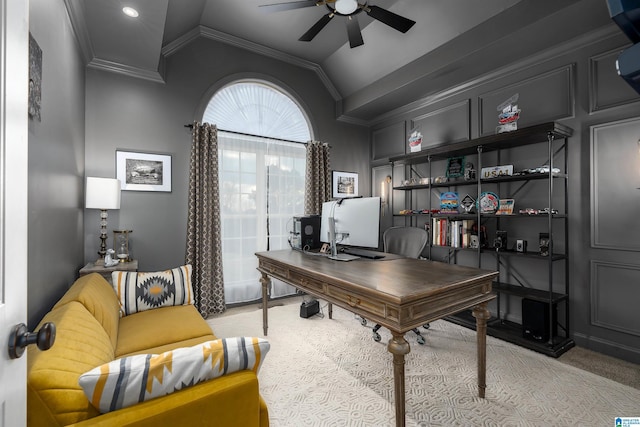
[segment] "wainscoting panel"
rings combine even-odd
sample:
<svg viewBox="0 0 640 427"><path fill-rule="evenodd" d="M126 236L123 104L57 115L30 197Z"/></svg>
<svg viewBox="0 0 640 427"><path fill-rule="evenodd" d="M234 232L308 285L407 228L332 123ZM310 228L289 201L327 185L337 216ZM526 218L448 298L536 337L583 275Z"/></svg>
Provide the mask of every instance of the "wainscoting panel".
<svg viewBox="0 0 640 427"><path fill-rule="evenodd" d="M594 56L589 59L589 89L590 113L635 102L640 101L637 93L617 74L616 63L617 57L625 48L619 48Z"/></svg>
<svg viewBox="0 0 640 427"><path fill-rule="evenodd" d="M420 129L423 135L422 148L439 145L445 143L450 143L464 141L470 139L471 132L470 119L470 100L469 99L416 117L411 120L411 129Z"/></svg>
<svg viewBox="0 0 640 427"><path fill-rule="evenodd" d="M575 94L575 67L573 63L569 65L553 70L479 96L480 135L482 136L495 133L495 129L498 124L498 114L497 107L516 94L519 94L518 106L521 110L518 126L520 128L535 124L564 119L574 116Z"/></svg>
<svg viewBox="0 0 640 427"><path fill-rule="evenodd" d="M640 226L638 215L640 208L640 117L591 127L591 245L595 248L640 251L640 236L636 233Z"/></svg>
<svg viewBox="0 0 640 427"><path fill-rule="evenodd" d="M405 142L407 138L405 135L405 121L401 121L380 129L373 131L372 136L372 160L374 161L405 154Z"/></svg>
<svg viewBox="0 0 640 427"><path fill-rule="evenodd" d="M591 301L591 324L597 326L629 334L640 336L640 324L637 317L637 303L640 298L640 265L634 265L592 260L591 265L590 295Z"/></svg>

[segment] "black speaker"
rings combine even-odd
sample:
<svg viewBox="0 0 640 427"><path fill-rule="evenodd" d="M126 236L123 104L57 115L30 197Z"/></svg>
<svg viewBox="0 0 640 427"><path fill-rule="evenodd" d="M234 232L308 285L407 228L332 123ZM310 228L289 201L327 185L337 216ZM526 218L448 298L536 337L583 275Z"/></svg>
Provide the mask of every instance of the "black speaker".
<svg viewBox="0 0 640 427"><path fill-rule="evenodd" d="M321 244L320 237L321 217L318 215L311 215L307 216L293 217L294 228L293 226L294 233L299 239L300 244L299 249L315 249L320 248Z"/></svg>
<svg viewBox="0 0 640 427"><path fill-rule="evenodd" d="M536 341L545 342L549 340L549 333L550 309L552 317L553 336L557 336L557 304L550 304L545 302L524 298L522 300L522 325L523 337Z"/></svg>

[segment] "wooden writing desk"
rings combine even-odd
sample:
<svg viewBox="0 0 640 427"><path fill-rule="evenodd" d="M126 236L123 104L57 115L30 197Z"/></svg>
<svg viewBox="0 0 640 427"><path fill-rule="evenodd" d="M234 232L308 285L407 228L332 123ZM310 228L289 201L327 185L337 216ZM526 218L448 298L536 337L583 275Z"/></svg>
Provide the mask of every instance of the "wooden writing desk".
<svg viewBox="0 0 640 427"><path fill-rule="evenodd" d="M262 273L261 281L263 292L263 329L266 337L268 328L268 305L271 277L279 279L310 294L336 305L389 329L392 335L387 348L393 356L396 421L397 426L405 426L405 397L404 356L410 352L410 347L403 335L412 329L441 318L471 308L477 324L478 392L480 397L484 397L486 385L486 323L490 315L486 304L496 296L491 291L492 280L498 273L473 268L430 261L393 257L377 260L334 261L322 256L313 256L292 249L255 253L259 260L258 270Z"/></svg>

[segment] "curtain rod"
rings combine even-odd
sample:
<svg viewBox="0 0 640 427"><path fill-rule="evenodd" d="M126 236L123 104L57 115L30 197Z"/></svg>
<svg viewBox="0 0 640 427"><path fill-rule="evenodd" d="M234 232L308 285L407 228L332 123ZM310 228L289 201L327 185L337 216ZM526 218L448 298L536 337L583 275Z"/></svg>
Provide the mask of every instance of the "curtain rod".
<svg viewBox="0 0 640 427"><path fill-rule="evenodd" d="M222 129L218 129L219 131L234 134L253 137L260 138L275 140L284 142L295 143L306 145L309 143L307 142L303 142L290 140L279 138L272 137L268 137L257 135L244 133L235 131L231 131ZM183 127L193 129L193 124L187 124Z"/></svg>

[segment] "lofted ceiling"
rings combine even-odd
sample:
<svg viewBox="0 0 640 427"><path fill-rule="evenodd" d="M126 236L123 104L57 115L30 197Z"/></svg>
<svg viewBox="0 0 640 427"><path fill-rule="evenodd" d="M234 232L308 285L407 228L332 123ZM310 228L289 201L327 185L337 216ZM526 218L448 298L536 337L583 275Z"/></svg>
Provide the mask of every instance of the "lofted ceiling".
<svg viewBox="0 0 640 427"><path fill-rule="evenodd" d="M604 0L597 0L603 7L593 8L594 0L371 0L370 3L417 22L405 35L363 13L357 15L365 45L349 48L344 16L337 16L309 43L297 39L328 11L325 5L268 13L259 6L295 0L65 0L88 65L162 82L162 59L198 36L211 37L315 69L342 109L338 114L356 121L366 122L386 111L428 95L432 90L425 79L444 87L459 84L483 72L482 67L466 67L482 55L487 58L486 65L493 67L508 64L534 51L545 49L548 37L575 37L594 26L593 19L599 24L609 22ZM551 30L547 26L556 24L579 9L596 17L566 29L561 24ZM121 13L124 5L138 9L139 17L131 18ZM532 35L546 27L536 41L512 39Z"/></svg>

